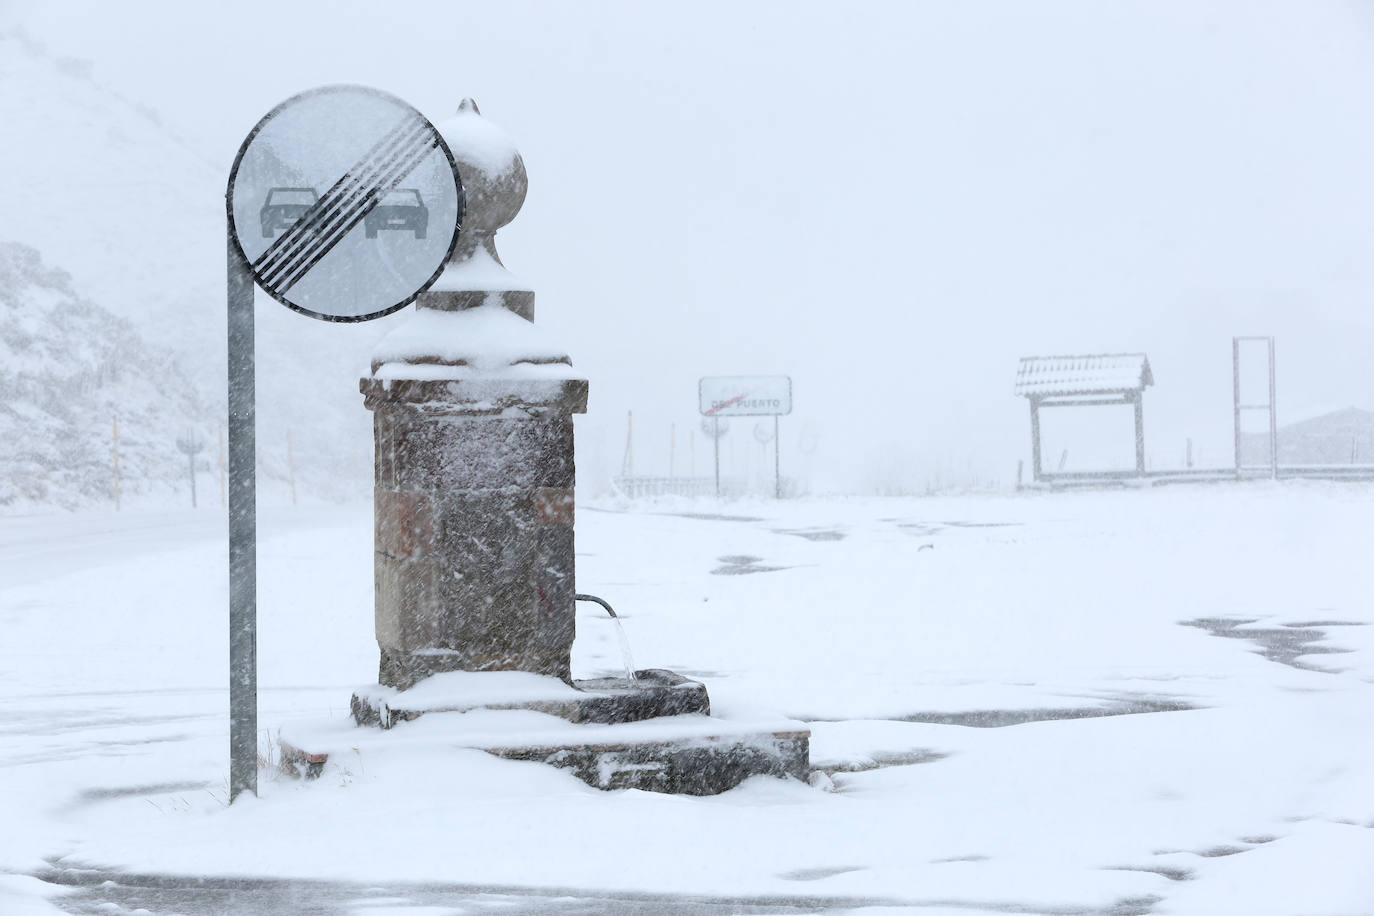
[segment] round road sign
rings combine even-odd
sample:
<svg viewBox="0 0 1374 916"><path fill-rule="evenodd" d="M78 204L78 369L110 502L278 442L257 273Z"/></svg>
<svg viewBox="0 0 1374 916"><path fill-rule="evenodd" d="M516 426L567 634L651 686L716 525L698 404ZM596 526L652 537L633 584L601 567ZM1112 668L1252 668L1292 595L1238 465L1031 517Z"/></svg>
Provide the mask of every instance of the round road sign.
<svg viewBox="0 0 1374 916"><path fill-rule="evenodd" d="M709 438L722 438L728 433L730 424L728 418L723 418L711 416L702 418L701 427L704 434Z"/></svg>
<svg viewBox="0 0 1374 916"><path fill-rule="evenodd" d="M322 320L352 322L381 317L407 305L436 280L456 244L466 201L451 151L433 125L411 106L394 96L368 87L342 85L319 88L292 97L268 113L244 140L231 171L226 199L231 236L258 284L283 305Z"/></svg>

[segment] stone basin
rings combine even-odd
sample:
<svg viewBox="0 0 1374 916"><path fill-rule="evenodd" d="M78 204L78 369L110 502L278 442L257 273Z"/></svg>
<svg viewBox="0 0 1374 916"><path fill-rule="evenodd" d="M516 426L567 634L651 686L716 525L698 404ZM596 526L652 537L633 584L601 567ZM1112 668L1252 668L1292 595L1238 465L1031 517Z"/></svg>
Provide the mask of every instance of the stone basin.
<svg viewBox="0 0 1374 916"><path fill-rule="evenodd" d="M573 723L615 724L683 714L710 714L709 696L703 684L664 669L636 670L634 679L614 677L574 680L571 687L559 679L525 672L450 672L433 675L406 691L380 686L358 691L352 697L351 710L357 725L388 729L403 721L411 721L432 712L464 712L476 709L528 709L553 715Z"/></svg>

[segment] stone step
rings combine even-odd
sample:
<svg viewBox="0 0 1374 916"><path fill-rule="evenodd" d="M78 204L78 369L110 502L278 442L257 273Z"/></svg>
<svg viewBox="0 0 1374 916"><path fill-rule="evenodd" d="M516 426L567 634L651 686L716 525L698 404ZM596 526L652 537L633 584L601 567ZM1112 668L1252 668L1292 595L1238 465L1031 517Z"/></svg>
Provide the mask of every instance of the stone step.
<svg viewBox="0 0 1374 916"><path fill-rule="evenodd" d="M562 718L528 709L476 709L465 712L432 712L424 721L386 731L343 726L338 723L300 724L281 729L281 769L292 776L319 777L332 754L378 753L390 749L406 753L462 748L478 749L506 759L536 761L567 769L585 782L602 790L632 788L676 794L709 795L725 791L756 775L805 779L809 776L809 731L802 723L788 720L757 722L716 719L700 714L684 714L618 724L575 724Z"/></svg>

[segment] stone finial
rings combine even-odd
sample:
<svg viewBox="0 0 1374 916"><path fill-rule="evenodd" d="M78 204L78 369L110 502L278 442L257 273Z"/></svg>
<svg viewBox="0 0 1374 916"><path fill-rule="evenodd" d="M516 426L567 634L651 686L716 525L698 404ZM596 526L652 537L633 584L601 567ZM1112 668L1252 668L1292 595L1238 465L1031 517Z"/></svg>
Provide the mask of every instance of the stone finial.
<svg viewBox="0 0 1374 916"><path fill-rule="evenodd" d="M524 202L529 184L523 160L509 134L482 116L474 99L464 98L452 117L435 124L456 160L466 199L465 214L458 242L441 278L418 301L419 307L453 311L478 307L498 297L501 305L532 321L534 316L534 294L519 279L505 270L494 244L495 232L515 219Z"/></svg>
<svg viewBox="0 0 1374 916"><path fill-rule="evenodd" d="M417 299L417 311L375 345L371 360L372 377L363 380L365 388L372 381L432 381L520 376L553 384L553 394L522 392L520 403L541 411L550 405L545 395L562 404L564 383L577 382L568 409L575 413L585 410L586 380L574 372L567 352L533 324L535 294L523 281L505 269L495 249L494 234L514 219L523 205L528 185L524 163L510 136L482 117L473 99L465 98L453 117L435 124L455 158L466 196L466 211L456 247L438 280ZM477 392L472 401L496 405L490 396ZM458 399L462 393L455 390L446 395ZM514 403L501 402L498 411Z"/></svg>

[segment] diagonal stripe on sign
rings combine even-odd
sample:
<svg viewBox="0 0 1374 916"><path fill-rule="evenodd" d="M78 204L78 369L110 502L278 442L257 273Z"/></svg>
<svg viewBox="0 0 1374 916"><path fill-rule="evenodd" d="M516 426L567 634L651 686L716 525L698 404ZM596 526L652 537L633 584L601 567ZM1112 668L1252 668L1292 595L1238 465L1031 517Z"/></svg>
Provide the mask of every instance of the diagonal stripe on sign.
<svg viewBox="0 0 1374 916"><path fill-rule="evenodd" d="M279 244L264 254L254 266L263 284L274 287L304 261L309 260L320 247L329 243L329 234L339 226L342 215L382 177L388 174L398 160L406 161L425 144L428 124L411 119L391 132L341 177L329 191L284 235Z"/></svg>
<svg viewBox="0 0 1374 916"><path fill-rule="evenodd" d="M336 228L307 255L297 262L296 268L285 275L278 291L285 293L301 279L374 208L384 195L398 186L438 145L437 138L432 137L409 157L399 162L358 200L350 210L344 212Z"/></svg>
<svg viewBox="0 0 1374 916"><path fill-rule="evenodd" d="M733 406L744 400L750 395L747 391L746 393L736 396L720 403L707 410L704 415L708 416L712 416L723 410Z"/></svg>
<svg viewBox="0 0 1374 916"><path fill-rule="evenodd" d="M408 116L379 140L318 200L308 209L296 223L274 241L252 264L254 271L259 273L287 255L288 251L301 237L300 232L311 228L318 223L321 216L333 206L339 194L346 190L353 176L361 172L368 162L381 155L417 128L417 121Z"/></svg>
<svg viewBox="0 0 1374 916"><path fill-rule="evenodd" d="M322 212L318 221L312 226L302 231L302 242L287 252L285 256L263 272L263 280L275 285L295 273L302 264L310 260L323 247L331 247L375 205L377 189L400 173L396 180L410 173L437 144L433 137L422 134L384 159L369 163L361 174L351 177L347 187L331 200L331 209Z"/></svg>
<svg viewBox="0 0 1374 916"><path fill-rule="evenodd" d="M288 265L301 259L305 249L315 246L322 235L332 231L344 210L355 202L376 180L378 176L387 172L398 160L409 156L423 145L427 139L425 126L421 126L418 130L403 134L376 157L345 174L319 203L323 205L309 214L313 217L308 224L303 220L290 228L291 238L274 256L261 264L260 275L269 282L276 282L279 273Z"/></svg>
<svg viewBox="0 0 1374 916"><path fill-rule="evenodd" d="M301 242L303 232L313 229L330 210L337 204L339 197L350 189L357 176L364 170L369 162L386 155L400 142L412 135L419 126L412 118L407 118L386 134L361 158L318 200L314 203L291 228L281 236L253 262L254 271L263 271L289 255L291 250Z"/></svg>
<svg viewBox="0 0 1374 916"><path fill-rule="evenodd" d="M382 194L393 189L422 162L437 145L436 139L429 138L413 146L384 163L344 199L324 223L310 243L289 260L277 266L270 281L277 285L280 292L285 292L354 228L378 203Z"/></svg>

